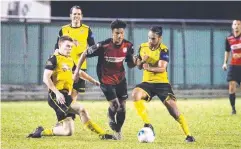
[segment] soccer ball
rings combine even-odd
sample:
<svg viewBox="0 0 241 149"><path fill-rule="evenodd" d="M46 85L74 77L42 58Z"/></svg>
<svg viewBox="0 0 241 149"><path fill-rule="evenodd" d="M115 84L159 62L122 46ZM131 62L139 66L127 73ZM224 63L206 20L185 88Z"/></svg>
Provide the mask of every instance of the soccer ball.
<svg viewBox="0 0 241 149"><path fill-rule="evenodd" d="M150 143L154 141L155 139L155 135L152 130L152 129L148 127L145 127L143 128L139 131L137 135L138 139L139 142L144 143Z"/></svg>

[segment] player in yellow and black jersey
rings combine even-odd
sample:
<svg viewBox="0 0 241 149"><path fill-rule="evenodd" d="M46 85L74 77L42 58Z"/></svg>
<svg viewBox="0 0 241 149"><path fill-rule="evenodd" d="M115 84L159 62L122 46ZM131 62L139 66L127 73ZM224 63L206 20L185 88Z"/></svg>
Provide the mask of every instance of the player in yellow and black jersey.
<svg viewBox="0 0 241 149"><path fill-rule="evenodd" d="M148 33L148 42L141 44L139 51L139 54L136 59L136 64L140 69L144 69L142 83L137 85L134 89L132 93L132 97L134 101L134 104L138 114L142 119L144 123L144 127L150 127L154 131L153 127L150 122L150 120L147 114L147 110L144 104L144 100L149 102L153 97L157 95L159 99L163 102L172 117L179 123L183 130L186 136L186 142L193 142L196 140L191 135L189 131L188 126L184 118L183 114L180 113L178 109L175 101L176 101L173 91L168 79L167 67L169 60L168 48L162 43L162 27L155 26L151 27Z"/></svg>
<svg viewBox="0 0 241 149"><path fill-rule="evenodd" d="M72 48L73 42L72 38L65 36L61 36L58 41L59 47L58 53L57 53L50 58L48 60L45 67L43 78L44 83L48 86L49 90L48 101L49 104L55 111L58 121L57 125L51 129L44 129L41 125L32 133L27 137L35 138L39 138L42 136L69 136L73 134L74 128L74 122L72 118L67 114L71 114L70 113L79 115L81 120L83 124L87 126L87 128L96 133L103 139L117 139L113 136L108 134L101 128L95 123L91 120L85 108L80 104L72 99L71 95L73 88L73 81L72 76L76 66L75 65L73 59L69 56ZM91 82L96 85L100 86L100 83L81 70L80 69L79 76L81 78Z"/></svg>
<svg viewBox="0 0 241 149"><path fill-rule="evenodd" d="M75 63L76 64L77 64L80 56L87 48L89 46L91 46L95 44L94 37L90 27L82 23L82 20L83 16L82 11L80 7L75 5L70 9L70 13L71 23L63 26L62 27L59 32L59 36L57 40L57 42L55 46L55 49L58 49L58 41L60 36L66 35L72 38L74 43L73 48L72 46L71 56ZM74 82L73 87L74 90L73 90L71 95L74 101L76 101L78 96L78 93L81 92L85 92L85 81L82 79L80 79L76 82ZM87 64L86 60L85 60L81 68L81 70L86 71L87 69ZM74 120L75 116L74 114L70 114ZM56 54L58 50L55 50L55 52Z"/></svg>
<svg viewBox="0 0 241 149"><path fill-rule="evenodd" d="M71 52L71 56L76 64L77 64L80 56L87 48L89 46L91 46L95 44L95 43L92 31L91 31L90 27L82 23L82 20L83 16L81 8L78 6L74 6L70 9L70 13L71 23L63 26L62 27L59 32L59 36L58 38L64 35L70 36L74 41L74 44ZM77 100L78 91L79 92L85 92L85 81L81 79L79 79L79 81L75 83L74 83L73 87L74 89L72 93L72 96L73 100ZM81 68L81 70L86 71L87 69L87 64L86 60L85 60ZM55 49L58 49L58 40L55 46Z"/></svg>

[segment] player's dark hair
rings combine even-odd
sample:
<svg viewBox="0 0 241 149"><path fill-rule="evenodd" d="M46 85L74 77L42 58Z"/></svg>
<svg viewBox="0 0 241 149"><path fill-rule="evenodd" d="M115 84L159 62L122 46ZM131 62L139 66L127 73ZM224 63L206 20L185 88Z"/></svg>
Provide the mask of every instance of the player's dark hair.
<svg viewBox="0 0 241 149"><path fill-rule="evenodd" d="M61 36L60 38L59 36L59 41L58 42L60 43L66 41L74 42L73 41L73 39L71 37L67 36Z"/></svg>
<svg viewBox="0 0 241 149"><path fill-rule="evenodd" d="M151 31L155 33L160 36L162 36L162 27L160 26L153 26L150 28L150 32Z"/></svg>
<svg viewBox="0 0 241 149"><path fill-rule="evenodd" d="M124 21L116 19L116 21L115 19L112 23L111 21L111 28L112 30L116 28L121 28L125 29L126 27L126 23Z"/></svg>
<svg viewBox="0 0 241 149"><path fill-rule="evenodd" d="M72 14L73 9L80 9L81 11L81 7L77 5L74 5L70 10L70 14Z"/></svg>

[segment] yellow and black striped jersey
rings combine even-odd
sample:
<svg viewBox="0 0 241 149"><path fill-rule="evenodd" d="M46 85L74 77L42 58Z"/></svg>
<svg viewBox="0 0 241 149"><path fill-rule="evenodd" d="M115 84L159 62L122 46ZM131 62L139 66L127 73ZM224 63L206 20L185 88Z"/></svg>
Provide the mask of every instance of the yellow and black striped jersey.
<svg viewBox="0 0 241 149"><path fill-rule="evenodd" d="M48 59L46 63L45 69L52 70L53 70L53 73L51 77L54 84L58 90L62 90L64 89L70 91L71 91L73 87L73 83L74 83L72 78L73 72L74 71L76 67L72 58L70 57L64 56L60 54L55 54Z"/></svg>
<svg viewBox="0 0 241 149"><path fill-rule="evenodd" d="M80 27L72 27L71 24L67 24L69 25L62 26L61 30L59 32L59 37L66 35L70 37L74 40L74 45L71 51L71 56L76 64L77 64L80 56L87 48L89 46L91 46L95 44L93 34L89 26L83 24L82 23ZM86 59L81 67L81 69L87 69L87 66ZM55 48L56 50L58 47L58 39Z"/></svg>
<svg viewBox="0 0 241 149"><path fill-rule="evenodd" d="M168 49L165 45L161 43L159 47L157 49L153 50L152 51L149 47L149 45L146 41L146 43L142 43L139 49L139 58L141 59L145 56L143 55L148 55L149 57L146 62L151 66L156 67L158 66L158 62L159 60L163 60L168 62L169 60ZM143 77L142 82L157 83L169 83L168 76L168 75L167 71L161 73L144 70L143 75Z"/></svg>

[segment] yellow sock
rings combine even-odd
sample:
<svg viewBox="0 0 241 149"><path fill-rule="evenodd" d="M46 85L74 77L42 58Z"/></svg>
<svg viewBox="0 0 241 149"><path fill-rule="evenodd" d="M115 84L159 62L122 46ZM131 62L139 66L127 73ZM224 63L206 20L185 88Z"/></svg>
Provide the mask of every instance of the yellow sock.
<svg viewBox="0 0 241 149"><path fill-rule="evenodd" d="M134 105L136 109L138 114L144 122L145 123L150 124L150 122L149 118L147 114L147 110L144 103L144 100L137 100L139 101L135 101L134 104Z"/></svg>
<svg viewBox="0 0 241 149"><path fill-rule="evenodd" d="M90 120L84 124L85 126L93 132L98 133L96 134L103 135L107 133L99 126L95 123Z"/></svg>
<svg viewBox="0 0 241 149"><path fill-rule="evenodd" d="M41 133L42 136L53 136L54 134L53 135L53 130L51 129L44 129Z"/></svg>
<svg viewBox="0 0 241 149"><path fill-rule="evenodd" d="M180 114L177 120L180 125L182 128L186 136L189 135L190 136L191 135L189 131L188 125L185 119L183 114Z"/></svg>

